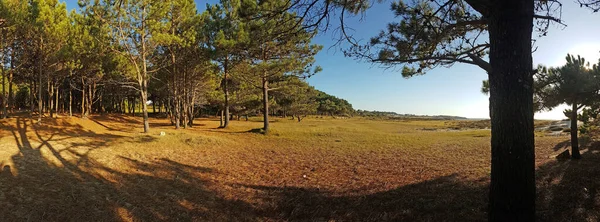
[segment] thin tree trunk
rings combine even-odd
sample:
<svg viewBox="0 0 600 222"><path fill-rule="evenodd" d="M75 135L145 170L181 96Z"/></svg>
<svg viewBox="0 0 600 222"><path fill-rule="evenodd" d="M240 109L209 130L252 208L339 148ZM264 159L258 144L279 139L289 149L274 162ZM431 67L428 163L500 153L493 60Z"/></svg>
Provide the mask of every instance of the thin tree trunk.
<svg viewBox="0 0 600 222"><path fill-rule="evenodd" d="M534 0L492 0L489 9L488 25L490 42L491 47L489 56L492 69L489 74L490 86L491 144L491 179L489 197L489 210L488 218L490 222L503 221L535 221L535 198L536 194L535 175L534 131L533 124L533 80L532 57L532 34L534 6Z"/></svg>
<svg viewBox="0 0 600 222"><path fill-rule="evenodd" d="M226 58L224 65L224 82L223 86L225 101L225 105L224 110L225 108L225 114L224 114L227 118L224 119L224 125L221 127L226 128L229 124L229 114L230 116L229 109L229 100L228 81L228 71L229 73L228 66L228 58Z"/></svg>
<svg viewBox="0 0 600 222"><path fill-rule="evenodd" d="M148 112L147 105L146 100L147 102L147 83L148 82L144 83L142 94L142 100L141 102L143 115L144 129L144 133L148 133L150 131L149 122ZM144 81L146 81L145 79Z"/></svg>
<svg viewBox="0 0 600 222"><path fill-rule="evenodd" d="M2 76L2 94L1 98L2 102L1 104L2 108L2 114L1 118L3 119L7 118L7 101L5 81L6 81L6 74L3 65L0 65L1 68L0 68Z"/></svg>
<svg viewBox="0 0 600 222"><path fill-rule="evenodd" d="M86 98L86 94L85 90L86 86L85 85L84 78L82 75L81 79L82 85L81 103L81 118L85 118L87 117L86 110L86 103L85 105Z"/></svg>
<svg viewBox="0 0 600 222"><path fill-rule="evenodd" d="M50 117L50 118L54 118L54 105L55 107L54 100L55 93L54 91L54 87L50 80L49 76L48 78L48 90L47 88L48 94L48 106Z"/></svg>
<svg viewBox="0 0 600 222"><path fill-rule="evenodd" d="M32 120L33 118L33 117L35 109L35 91L36 89L37 91L35 82L32 78L30 85L29 95L30 99L29 103L30 107L30 115L29 115Z"/></svg>
<svg viewBox="0 0 600 222"><path fill-rule="evenodd" d="M571 120L571 125L570 129L571 141L572 155L572 159L581 159L581 156L579 148L578 138L577 115L577 111L578 109L576 101L573 101L572 107Z"/></svg>
<svg viewBox="0 0 600 222"><path fill-rule="evenodd" d="M266 77L263 77L262 80L263 101L263 120L264 124L263 129L265 134L267 134L269 130L269 109L268 104L269 106L268 95L268 81Z"/></svg>
<svg viewBox="0 0 600 222"><path fill-rule="evenodd" d="M10 110L9 110L12 114L14 107L14 102L13 83L13 78L15 69L14 64L15 57L14 55L15 53L13 49L11 53L11 57L10 66L11 70L9 73L8 81L9 87L8 85L9 90L8 95L8 106Z"/></svg>
<svg viewBox="0 0 600 222"><path fill-rule="evenodd" d="M39 113L38 118L38 122L41 122L43 113L42 106L42 100L43 102L42 93L42 84L43 64L43 58L41 55L38 62L39 69L38 78L38 102L38 109ZM41 38L41 43L42 49L40 52L40 54L43 50L43 38Z"/></svg>
<svg viewBox="0 0 600 222"><path fill-rule="evenodd" d="M69 112L69 117L72 117L72 104L73 100L72 95L72 88L70 83L69 86L69 106L68 104L69 108L68 106Z"/></svg>
<svg viewBox="0 0 600 222"><path fill-rule="evenodd" d="M55 114L58 115L59 111L60 92L60 87L57 85L55 89Z"/></svg>

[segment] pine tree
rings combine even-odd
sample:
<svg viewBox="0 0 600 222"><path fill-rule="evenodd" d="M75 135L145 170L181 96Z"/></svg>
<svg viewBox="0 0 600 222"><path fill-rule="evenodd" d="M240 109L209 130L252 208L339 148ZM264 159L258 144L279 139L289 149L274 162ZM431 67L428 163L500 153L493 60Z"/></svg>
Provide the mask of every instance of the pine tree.
<svg viewBox="0 0 600 222"><path fill-rule="evenodd" d="M591 66L580 56L575 57L571 55L567 55L566 59L567 63L563 66L554 68L548 68L540 69L538 80L543 87L539 90L542 97L542 102L545 108L551 109L563 103L571 105L571 109L565 111L565 115L571 120L571 127L570 131L571 137L572 159L581 159L577 134L578 130L577 121L577 111L588 105L592 105L597 99L597 95L600 91L600 74L598 65Z"/></svg>
<svg viewBox="0 0 600 222"><path fill-rule="evenodd" d="M290 28L300 21L293 13L283 11L282 9L288 6L286 1L275 0L261 1L247 0L243 2L243 6L240 11L241 17L247 21L247 25L248 31L252 37L249 43L248 52L252 66L251 71L245 73L246 78L259 81L263 96L263 129L265 133L269 133L269 91L275 90L269 87L269 83L276 81L285 81L288 76L293 76L307 78L322 70L320 67L313 67L314 63L314 55L321 50L322 46L311 44L312 37L317 33L307 31L303 27ZM265 12L273 12L275 11L282 11L278 14L265 14Z"/></svg>

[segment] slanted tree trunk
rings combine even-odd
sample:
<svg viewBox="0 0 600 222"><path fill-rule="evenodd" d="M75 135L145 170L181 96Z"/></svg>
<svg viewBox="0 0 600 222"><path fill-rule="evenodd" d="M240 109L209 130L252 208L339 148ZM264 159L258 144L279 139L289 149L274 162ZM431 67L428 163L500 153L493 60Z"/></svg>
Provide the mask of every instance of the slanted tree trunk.
<svg viewBox="0 0 600 222"><path fill-rule="evenodd" d="M570 131L571 139L572 159L581 159L581 155L579 149L578 137L577 116L578 105L574 99L572 106L572 110L570 119L571 123Z"/></svg>
<svg viewBox="0 0 600 222"><path fill-rule="evenodd" d="M535 167L533 113L533 98L532 35L534 4L534 0L492 0L489 9L488 25L490 42L490 63L492 68L489 74L490 89L491 141L492 152L491 165L491 179L489 197L489 221L535 221L535 201L536 191L534 171Z"/></svg>

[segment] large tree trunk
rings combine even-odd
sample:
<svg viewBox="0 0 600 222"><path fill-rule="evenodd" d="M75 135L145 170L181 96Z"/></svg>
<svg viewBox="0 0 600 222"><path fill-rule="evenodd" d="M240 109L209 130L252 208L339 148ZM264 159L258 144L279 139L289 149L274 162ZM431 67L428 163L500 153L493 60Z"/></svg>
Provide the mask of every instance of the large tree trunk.
<svg viewBox="0 0 600 222"><path fill-rule="evenodd" d="M534 147L533 108L533 87L532 46L531 42L533 22L534 0L492 0L489 9L489 35L491 47L489 56L492 69L489 75L490 88L491 142L492 151L490 192L489 197L489 221L535 221L535 196L536 192L534 168L535 158Z"/></svg>
<svg viewBox="0 0 600 222"><path fill-rule="evenodd" d="M570 130L571 140L572 158L575 159L581 159L581 155L579 149L578 139L577 114L577 109L578 111L577 103L574 101L572 105L572 110L570 119L571 121L571 125Z"/></svg>
<svg viewBox="0 0 600 222"><path fill-rule="evenodd" d="M269 103L268 98L268 81L266 77L263 77L262 80L263 101L263 129L265 134L267 134L269 130L269 118L268 120L269 115L269 111L268 107Z"/></svg>

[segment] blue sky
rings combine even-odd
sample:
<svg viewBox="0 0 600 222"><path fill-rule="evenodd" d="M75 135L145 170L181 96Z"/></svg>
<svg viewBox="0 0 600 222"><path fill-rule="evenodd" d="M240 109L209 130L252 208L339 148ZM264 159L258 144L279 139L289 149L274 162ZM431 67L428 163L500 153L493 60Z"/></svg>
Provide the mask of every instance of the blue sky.
<svg viewBox="0 0 600 222"><path fill-rule="evenodd" d="M335 43L333 32L323 33L314 39L315 43L323 45L324 49L316 56L318 64L325 70L309 79L309 83L318 89L347 100L353 105L355 109L389 111L404 113L432 115L454 115L475 118L489 118L488 111L488 97L480 93L481 82L488 77L485 72L479 68L471 65L457 64L449 68L438 68L429 72L425 75L404 79L398 71L393 69L384 69L365 62L361 62L345 57L339 49L329 48ZM600 48L600 30L597 23L600 19L600 13L593 14L589 10L581 8L571 0L563 0L562 19L568 26L553 25L547 37L539 38L535 44L538 48L534 55L534 65L541 64L552 66L558 66L564 64L566 53L580 55L592 62L598 61ZM367 11L362 19L358 18L347 20L349 26L356 30L355 37L366 40L375 35L389 22L395 20L390 9L390 1L375 5ZM561 106L550 112L537 113L535 119L561 119L565 118L561 111L567 107ZM77 7L77 0L66 0L68 8ZM196 1L201 10L208 1ZM213 3L218 1L211 0L207 3Z"/></svg>

